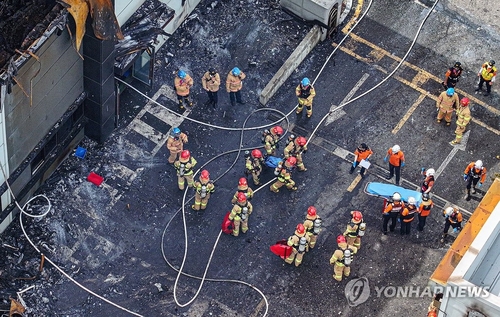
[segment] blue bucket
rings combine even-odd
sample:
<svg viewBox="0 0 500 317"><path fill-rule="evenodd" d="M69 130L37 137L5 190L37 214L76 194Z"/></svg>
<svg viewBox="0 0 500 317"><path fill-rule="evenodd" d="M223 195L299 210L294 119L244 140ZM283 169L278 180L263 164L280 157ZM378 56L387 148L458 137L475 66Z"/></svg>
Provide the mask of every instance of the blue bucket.
<svg viewBox="0 0 500 317"><path fill-rule="evenodd" d="M75 154L75 156L81 159L83 159L85 157L87 150L84 148L78 146L76 149Z"/></svg>

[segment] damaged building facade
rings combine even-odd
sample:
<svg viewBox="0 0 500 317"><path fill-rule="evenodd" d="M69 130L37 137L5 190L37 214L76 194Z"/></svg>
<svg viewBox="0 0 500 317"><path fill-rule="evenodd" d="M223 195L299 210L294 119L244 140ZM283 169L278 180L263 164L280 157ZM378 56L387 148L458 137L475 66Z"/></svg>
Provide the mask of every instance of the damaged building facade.
<svg viewBox="0 0 500 317"><path fill-rule="evenodd" d="M154 60L154 50L158 49L192 11L200 1L168 0L119 0L113 5L116 20L123 32L124 40L100 40L94 31L97 17L94 5L108 1L85 1L95 15L84 21L84 32L80 48L76 50L75 35L76 20L71 14L71 1L63 1L68 5L44 2L52 7L49 22L37 24L38 35L25 47L14 48L6 47L5 52L12 54L0 68L0 187L0 234L10 224L19 212L11 195L11 190L21 207L47 179L85 136L101 143L115 130L119 113L119 100L120 86L116 76L123 80L141 79L151 84L153 74L144 74L144 68L152 71ZM153 20L149 18L152 12L162 13ZM100 16L106 21L107 16Z"/></svg>

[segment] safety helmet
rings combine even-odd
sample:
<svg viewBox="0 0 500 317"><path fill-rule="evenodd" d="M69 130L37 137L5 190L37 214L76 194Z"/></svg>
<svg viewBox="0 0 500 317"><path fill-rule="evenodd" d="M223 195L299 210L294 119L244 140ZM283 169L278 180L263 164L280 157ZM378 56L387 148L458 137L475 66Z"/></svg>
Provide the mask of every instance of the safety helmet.
<svg viewBox="0 0 500 317"><path fill-rule="evenodd" d="M171 132L172 136L179 136L181 132L181 131L178 127L174 127L176 128L173 128Z"/></svg>
<svg viewBox="0 0 500 317"><path fill-rule="evenodd" d="M416 199L413 197L409 197L408 200L408 204L412 205L416 205Z"/></svg>
<svg viewBox="0 0 500 317"><path fill-rule="evenodd" d="M446 90L446 94L449 96L453 96L455 92L454 88L449 88Z"/></svg>
<svg viewBox="0 0 500 317"><path fill-rule="evenodd" d="M213 68L209 68L209 74L214 75L216 74L216 70Z"/></svg>
<svg viewBox="0 0 500 317"><path fill-rule="evenodd" d="M368 148L368 147L365 143L361 143L358 147L358 150L363 151L367 150Z"/></svg>
<svg viewBox="0 0 500 317"><path fill-rule="evenodd" d="M294 166L295 166L297 162L297 159L295 157L291 156L285 161L289 164L287 165Z"/></svg>
<svg viewBox="0 0 500 317"><path fill-rule="evenodd" d="M310 80L306 77L304 78L303 78L301 82L302 86L306 86L310 85Z"/></svg>
<svg viewBox="0 0 500 317"><path fill-rule="evenodd" d="M231 72L233 72L231 73L235 76L239 76L241 73L240 69L238 67L234 67Z"/></svg>
<svg viewBox="0 0 500 317"><path fill-rule="evenodd" d="M186 75L185 71L181 70L179 70L177 74L179 78L183 79L187 76Z"/></svg>
<svg viewBox="0 0 500 317"><path fill-rule="evenodd" d="M428 193L423 193L422 196L422 200L424 201L428 201L429 199L430 198Z"/></svg>
<svg viewBox="0 0 500 317"><path fill-rule="evenodd" d="M306 145L307 141L306 138L301 136L302 137L298 137L296 140L296 141L299 146L303 146Z"/></svg>
<svg viewBox="0 0 500 317"><path fill-rule="evenodd" d="M457 62L459 61L455 62L454 67L458 67L457 68L461 67L461 62Z"/></svg>
<svg viewBox="0 0 500 317"><path fill-rule="evenodd" d="M190 151L188 150L183 150L181 153L180 158L184 160L186 160L190 158Z"/></svg>
<svg viewBox="0 0 500 317"><path fill-rule="evenodd" d="M247 179L243 177L239 179L238 186L246 186L248 185L247 180Z"/></svg>
<svg viewBox="0 0 500 317"><path fill-rule="evenodd" d="M398 145L394 145L392 148L392 152L394 153L398 153L400 150L400 146Z"/></svg>
<svg viewBox="0 0 500 317"><path fill-rule="evenodd" d="M280 126L276 126L272 128L271 131L275 134L281 136L283 133L283 128Z"/></svg>
<svg viewBox="0 0 500 317"><path fill-rule="evenodd" d="M427 317L437 317L437 312L435 311L430 311L429 313L428 311Z"/></svg>
<svg viewBox="0 0 500 317"><path fill-rule="evenodd" d="M435 174L435 170L432 168L428 169L426 172L426 176L434 176Z"/></svg>
<svg viewBox="0 0 500 317"><path fill-rule="evenodd" d="M245 194L241 192L239 192L237 196L237 201L240 203L246 202L247 198Z"/></svg>
<svg viewBox="0 0 500 317"><path fill-rule="evenodd" d="M341 235L337 236L337 244L344 243L346 243L347 242L345 237L346 236Z"/></svg>
<svg viewBox="0 0 500 317"><path fill-rule="evenodd" d="M362 213L359 211L351 211L352 218L355 223L357 223L361 222L363 217L362 218Z"/></svg>
<svg viewBox="0 0 500 317"><path fill-rule="evenodd" d="M461 99L460 104L465 107L468 106L470 101L469 100L467 97L465 97Z"/></svg>
<svg viewBox="0 0 500 317"><path fill-rule="evenodd" d="M481 160L477 160L475 163L475 168L478 168L479 169L483 167L483 162Z"/></svg>
<svg viewBox="0 0 500 317"><path fill-rule="evenodd" d="M401 200L401 196L400 193L396 192L394 193L393 194L392 199L396 201L400 201Z"/></svg>
<svg viewBox="0 0 500 317"><path fill-rule="evenodd" d="M262 158L262 154L260 150L256 149L253 149L251 153L252 157L257 158Z"/></svg>
<svg viewBox="0 0 500 317"><path fill-rule="evenodd" d="M451 216L455 211L455 209L451 206L447 207L444 211L444 215L447 216Z"/></svg>
<svg viewBox="0 0 500 317"><path fill-rule="evenodd" d="M494 60L490 60L488 64L488 65L492 66L491 67L495 65L495 61Z"/></svg>
<svg viewBox="0 0 500 317"><path fill-rule="evenodd" d="M310 206L307 211L307 214L312 217L317 215L316 210L317 209L313 206Z"/></svg>
<svg viewBox="0 0 500 317"><path fill-rule="evenodd" d="M200 178L207 179L209 179L210 174L209 173L207 170L202 170L200 174Z"/></svg>
<svg viewBox="0 0 500 317"><path fill-rule="evenodd" d="M297 233L302 234L305 232L305 228L303 224L301 223L297 225L296 228Z"/></svg>

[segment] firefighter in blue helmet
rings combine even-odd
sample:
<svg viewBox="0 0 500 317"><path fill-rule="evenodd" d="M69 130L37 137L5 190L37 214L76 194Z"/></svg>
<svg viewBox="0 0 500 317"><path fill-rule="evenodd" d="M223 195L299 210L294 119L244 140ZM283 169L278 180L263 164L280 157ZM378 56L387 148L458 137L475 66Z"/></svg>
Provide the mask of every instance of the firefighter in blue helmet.
<svg viewBox="0 0 500 317"><path fill-rule="evenodd" d="M312 112L313 98L315 97L316 93L314 88L311 84L310 80L307 78L303 78L300 84L296 88L295 92L298 99L298 106L295 114L301 114L305 105L306 111L307 118L311 118Z"/></svg>
<svg viewBox="0 0 500 317"><path fill-rule="evenodd" d="M226 84L226 89L230 96L231 106L235 106L236 102L241 104L245 104L241 96L241 92L243 81L246 77L246 76L238 67L234 67L227 75Z"/></svg>

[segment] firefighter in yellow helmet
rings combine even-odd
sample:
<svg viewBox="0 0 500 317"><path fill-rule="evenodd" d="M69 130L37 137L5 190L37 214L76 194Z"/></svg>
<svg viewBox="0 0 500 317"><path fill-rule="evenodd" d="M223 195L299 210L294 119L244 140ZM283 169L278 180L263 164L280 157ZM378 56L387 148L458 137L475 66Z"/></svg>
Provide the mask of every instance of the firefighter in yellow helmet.
<svg viewBox="0 0 500 317"><path fill-rule="evenodd" d="M288 238L287 245L292 247L292 253L285 260L286 263L291 264L294 262L297 268L302 262L303 257L304 253L308 251L309 236L306 233L305 228L303 224L298 224L295 231L293 235Z"/></svg>
<svg viewBox="0 0 500 317"><path fill-rule="evenodd" d="M284 155L285 159L287 159L291 156L295 157L297 160L296 168L297 166L298 171L306 171L307 169L304 165L302 157L302 153L305 153L307 150L307 141L305 137L299 136L290 141L284 150Z"/></svg>
<svg viewBox="0 0 500 317"><path fill-rule="evenodd" d="M208 170L202 170L200 174L199 181L194 182L195 196L195 202L192 206L192 210L205 210L209 199L211 195L215 190L214 184L210 180L210 176Z"/></svg>
<svg viewBox="0 0 500 317"><path fill-rule="evenodd" d="M166 143L166 147L167 147L170 153L168 160L169 164L173 164L183 150L183 145L188 142L188 138L186 134L182 132L181 131L178 127L174 127L170 132L169 136Z"/></svg>
<svg viewBox="0 0 500 317"><path fill-rule="evenodd" d="M251 173L253 181L255 185L260 185L260 176L262 169L262 165L264 161L261 151L257 149L255 149L246 155L245 169L246 168L245 172L247 176Z"/></svg>
<svg viewBox="0 0 500 317"><path fill-rule="evenodd" d="M356 254L357 250L355 247L349 247L347 243L346 239L343 235L339 235L337 238L338 249L334 251L333 255L330 259L330 264L334 266L334 271L333 278L338 281L342 281L343 276L349 277L351 269L350 268L353 259L353 255Z"/></svg>
<svg viewBox="0 0 500 317"><path fill-rule="evenodd" d="M306 108L306 114L308 119L312 116L312 112L313 100L316 94L315 90L308 78L303 78L299 85L296 88L295 92L298 99L298 106L295 114L301 114L305 105Z"/></svg>
<svg viewBox="0 0 500 317"><path fill-rule="evenodd" d="M358 211L351 211L351 215L352 217L350 221L347 225L347 227L343 234L346 238L347 243L350 247L354 247L358 250L360 249L361 239L365 232L366 228L366 224L363 220L362 212Z"/></svg>
<svg viewBox="0 0 500 317"><path fill-rule="evenodd" d="M185 181L187 181L188 187L193 187L194 181L193 176L194 172L193 169L197 162L190 154L189 150L183 150L178 160L174 162L174 166L177 171L178 181L178 186L180 190L184 190L185 186Z"/></svg>
<svg viewBox="0 0 500 317"><path fill-rule="evenodd" d="M241 224L241 232L245 234L248 230L248 219L253 210L253 206L248 200L244 193L238 193L237 202L233 207L231 211L229 216L229 220L234 221L234 228L232 232L233 236L238 236L240 229Z"/></svg>
<svg viewBox="0 0 500 317"><path fill-rule="evenodd" d="M317 213L317 211L315 207L314 206L310 206L307 211L306 218L303 224L309 237L309 246L311 249L314 248L316 243L318 234L321 230L321 219Z"/></svg>
<svg viewBox="0 0 500 317"><path fill-rule="evenodd" d="M297 161L295 157L289 157L284 163L282 162L277 166L275 170L275 174L277 177L277 181L270 186L270 190L273 192L278 193L280 188L285 185L287 189L293 191L297 190L295 183L291 177L292 175L292 171L295 166Z"/></svg>
<svg viewBox="0 0 500 317"><path fill-rule="evenodd" d="M234 195L231 201L232 204L235 204L237 201L239 193L242 193L248 198L246 199L250 201L253 197L253 191L248 185L247 179L242 177L242 178L239 179L237 190Z"/></svg>
<svg viewBox="0 0 500 317"><path fill-rule="evenodd" d="M275 156L276 155L276 151L280 137L283 135L283 128L280 126L274 126L269 130L265 130L263 134L263 139L264 147L266 151L266 154L269 155Z"/></svg>
<svg viewBox="0 0 500 317"><path fill-rule="evenodd" d="M453 145L460 144L464 133L468 124L471 119L471 112L469 106L469 98L465 97L461 99L459 107L456 110L456 118L457 116L456 124L457 126L455 132L456 138L450 143Z"/></svg>

